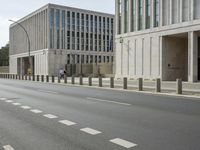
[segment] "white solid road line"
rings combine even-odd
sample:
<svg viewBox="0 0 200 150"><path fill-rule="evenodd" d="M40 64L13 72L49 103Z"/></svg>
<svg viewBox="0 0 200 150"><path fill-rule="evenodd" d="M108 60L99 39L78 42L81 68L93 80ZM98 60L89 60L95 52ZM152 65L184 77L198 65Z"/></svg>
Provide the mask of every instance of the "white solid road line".
<svg viewBox="0 0 200 150"><path fill-rule="evenodd" d="M47 118L52 119L59 118L57 116L50 114L44 114L46 115L42 115Z"/></svg>
<svg viewBox="0 0 200 150"><path fill-rule="evenodd" d="M54 94L58 94L58 92L51 91L43 90L36 90L39 92L47 93Z"/></svg>
<svg viewBox="0 0 200 150"><path fill-rule="evenodd" d="M6 146L3 146L4 150L15 150L12 146L8 145L4 145Z"/></svg>
<svg viewBox="0 0 200 150"><path fill-rule="evenodd" d="M87 97L88 100L92 100L97 101L110 103L119 104L120 105L131 106L131 104L127 103L125 103L113 101L100 99L95 98Z"/></svg>
<svg viewBox="0 0 200 150"><path fill-rule="evenodd" d="M42 111L37 109L33 109L31 110L30 111L37 114L39 113L42 113Z"/></svg>
<svg viewBox="0 0 200 150"><path fill-rule="evenodd" d="M26 109L31 109L31 107L27 106L21 106L21 108Z"/></svg>
<svg viewBox="0 0 200 150"><path fill-rule="evenodd" d="M92 135L96 135L102 133L102 132L95 130L91 128L82 128L84 129L79 129L82 131Z"/></svg>
<svg viewBox="0 0 200 150"><path fill-rule="evenodd" d="M14 101L10 100L6 100L7 103L12 103Z"/></svg>
<svg viewBox="0 0 200 150"><path fill-rule="evenodd" d="M20 106L22 104L18 103L11 103L16 106Z"/></svg>
<svg viewBox="0 0 200 150"><path fill-rule="evenodd" d="M71 126L77 124L74 122L72 122L68 120L63 120L59 121L59 122L68 126Z"/></svg>
<svg viewBox="0 0 200 150"><path fill-rule="evenodd" d="M119 145L126 148L131 148L137 146L137 144L133 143L130 142L119 138L115 138L117 139L113 139L109 141L115 144Z"/></svg>

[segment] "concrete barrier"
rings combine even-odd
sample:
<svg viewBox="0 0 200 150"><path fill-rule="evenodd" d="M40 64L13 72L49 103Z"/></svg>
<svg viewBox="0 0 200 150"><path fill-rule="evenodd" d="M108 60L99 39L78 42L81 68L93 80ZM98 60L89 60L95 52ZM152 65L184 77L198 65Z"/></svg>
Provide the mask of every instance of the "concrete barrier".
<svg viewBox="0 0 200 150"><path fill-rule="evenodd" d="M92 86L92 77L88 77L88 85L91 86Z"/></svg>
<svg viewBox="0 0 200 150"><path fill-rule="evenodd" d="M110 77L110 88L114 88L114 77Z"/></svg>
<svg viewBox="0 0 200 150"><path fill-rule="evenodd" d="M102 81L102 77L99 77L99 87L103 87Z"/></svg>
<svg viewBox="0 0 200 150"><path fill-rule="evenodd" d="M138 89L139 91L143 91L143 78L139 78L138 81Z"/></svg>
<svg viewBox="0 0 200 150"><path fill-rule="evenodd" d="M159 92L157 93L161 92L161 80L162 79L158 78L156 80L156 92Z"/></svg>
<svg viewBox="0 0 200 150"><path fill-rule="evenodd" d="M123 79L123 89L128 89L127 82L127 78L125 76Z"/></svg>
<svg viewBox="0 0 200 150"><path fill-rule="evenodd" d="M176 93L178 94L182 94L182 79L177 79L176 84Z"/></svg>

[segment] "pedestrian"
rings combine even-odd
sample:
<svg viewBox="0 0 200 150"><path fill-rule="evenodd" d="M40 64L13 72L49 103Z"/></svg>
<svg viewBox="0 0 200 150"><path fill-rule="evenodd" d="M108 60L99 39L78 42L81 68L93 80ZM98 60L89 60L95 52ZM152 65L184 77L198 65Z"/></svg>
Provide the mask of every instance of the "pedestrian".
<svg viewBox="0 0 200 150"><path fill-rule="evenodd" d="M64 71L61 67L59 74L60 72L60 78L62 79L63 78L64 80Z"/></svg>

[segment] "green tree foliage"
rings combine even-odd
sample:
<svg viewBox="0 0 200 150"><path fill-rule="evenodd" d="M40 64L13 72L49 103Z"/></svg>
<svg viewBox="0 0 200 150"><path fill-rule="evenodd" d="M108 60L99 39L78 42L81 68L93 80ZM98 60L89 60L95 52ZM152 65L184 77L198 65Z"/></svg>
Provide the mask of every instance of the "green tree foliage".
<svg viewBox="0 0 200 150"><path fill-rule="evenodd" d="M0 51L0 66L8 66L9 64L9 44L5 45L7 46L1 48Z"/></svg>

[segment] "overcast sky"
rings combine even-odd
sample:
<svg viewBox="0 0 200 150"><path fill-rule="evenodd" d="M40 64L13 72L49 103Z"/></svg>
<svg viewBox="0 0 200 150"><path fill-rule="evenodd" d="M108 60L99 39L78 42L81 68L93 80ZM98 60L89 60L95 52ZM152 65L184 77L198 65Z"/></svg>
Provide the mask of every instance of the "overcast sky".
<svg viewBox="0 0 200 150"><path fill-rule="evenodd" d="M115 14L114 13L115 6L114 3L115 0L0 0L1 4L0 5L0 47L5 46L7 42L8 44L9 38L9 27L10 23L8 20L10 19L17 20L48 3L60 4L63 5L75 7L92 10L104 12L109 13Z"/></svg>

